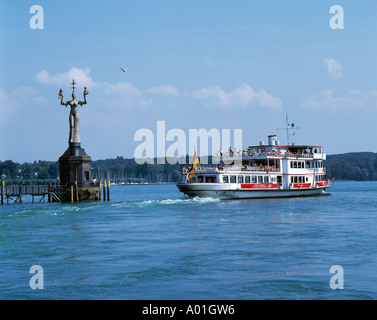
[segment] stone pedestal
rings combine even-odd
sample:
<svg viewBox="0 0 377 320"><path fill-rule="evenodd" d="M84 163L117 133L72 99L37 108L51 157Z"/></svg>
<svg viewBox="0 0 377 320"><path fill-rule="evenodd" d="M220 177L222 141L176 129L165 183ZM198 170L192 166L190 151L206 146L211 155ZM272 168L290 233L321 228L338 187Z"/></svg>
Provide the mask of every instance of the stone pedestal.
<svg viewBox="0 0 377 320"><path fill-rule="evenodd" d="M96 179L92 176L92 171L91 164L92 160L91 157L86 154L84 149L80 147L80 143L69 143L69 147L59 159L60 169L60 185L65 191L65 198L69 201L73 200L74 201L93 201L100 200L101 191L100 188L100 177L95 177Z"/></svg>

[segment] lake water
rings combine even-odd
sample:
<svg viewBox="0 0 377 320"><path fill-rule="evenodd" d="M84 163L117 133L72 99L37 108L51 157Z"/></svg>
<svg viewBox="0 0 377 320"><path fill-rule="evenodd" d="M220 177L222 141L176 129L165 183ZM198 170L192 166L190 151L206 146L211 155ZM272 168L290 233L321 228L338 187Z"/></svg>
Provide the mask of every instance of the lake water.
<svg viewBox="0 0 377 320"><path fill-rule="evenodd" d="M377 182L336 182L329 190L332 196L283 199L221 201L213 199L189 199L180 193L175 185L151 185L111 186L111 202L68 204L51 203L0 206L0 299L227 299L231 300L272 299L377 299ZM29 282L33 275L29 271L34 264L43 267L43 289L32 290ZM330 268L335 265L341 266L344 273L342 279L344 288L335 290L330 287L330 279L342 273L330 273Z"/></svg>

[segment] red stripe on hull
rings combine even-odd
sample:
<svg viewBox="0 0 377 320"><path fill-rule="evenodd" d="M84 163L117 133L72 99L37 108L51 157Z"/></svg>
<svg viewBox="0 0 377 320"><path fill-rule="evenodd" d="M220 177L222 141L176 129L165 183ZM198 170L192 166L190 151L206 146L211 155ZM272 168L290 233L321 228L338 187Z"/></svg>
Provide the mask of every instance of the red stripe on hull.
<svg viewBox="0 0 377 320"><path fill-rule="evenodd" d="M241 189L278 189L278 184L262 184L256 183L258 184L241 184Z"/></svg>
<svg viewBox="0 0 377 320"><path fill-rule="evenodd" d="M305 188L309 188L310 186L310 184L308 183L296 183L298 184L293 184L293 187L296 189Z"/></svg>

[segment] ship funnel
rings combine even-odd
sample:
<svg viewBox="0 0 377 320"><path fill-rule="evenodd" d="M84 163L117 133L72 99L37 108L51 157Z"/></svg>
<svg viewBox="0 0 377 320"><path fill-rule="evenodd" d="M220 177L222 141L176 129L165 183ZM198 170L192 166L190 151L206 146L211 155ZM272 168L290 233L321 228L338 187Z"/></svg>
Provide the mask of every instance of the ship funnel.
<svg viewBox="0 0 377 320"><path fill-rule="evenodd" d="M268 144L271 146L275 146L279 144L278 139L277 141L277 136L275 135L269 135L268 138Z"/></svg>

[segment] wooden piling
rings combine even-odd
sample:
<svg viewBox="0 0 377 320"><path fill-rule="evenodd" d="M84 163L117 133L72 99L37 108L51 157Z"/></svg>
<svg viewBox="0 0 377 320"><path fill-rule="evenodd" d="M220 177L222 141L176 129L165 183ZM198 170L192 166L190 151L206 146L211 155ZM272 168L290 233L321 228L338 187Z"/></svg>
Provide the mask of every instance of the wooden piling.
<svg viewBox="0 0 377 320"><path fill-rule="evenodd" d="M5 182L3 179L1 182L1 205L4 205L5 203Z"/></svg>
<svg viewBox="0 0 377 320"><path fill-rule="evenodd" d="M73 190L73 185L71 185L71 203L75 202L74 201L74 196L73 193L74 195Z"/></svg>
<svg viewBox="0 0 377 320"><path fill-rule="evenodd" d="M110 180L108 180L107 183L107 201L110 201Z"/></svg>
<svg viewBox="0 0 377 320"><path fill-rule="evenodd" d="M104 180L103 189L103 201L106 201L106 188L107 182L108 181Z"/></svg>
<svg viewBox="0 0 377 320"><path fill-rule="evenodd" d="M76 202L79 202L78 188L78 184L76 179L75 182L75 190Z"/></svg>
<svg viewBox="0 0 377 320"><path fill-rule="evenodd" d="M48 203L51 203L52 201L51 188L51 184L49 181L48 186Z"/></svg>
<svg viewBox="0 0 377 320"><path fill-rule="evenodd" d="M19 202L22 203L22 185L19 185Z"/></svg>

